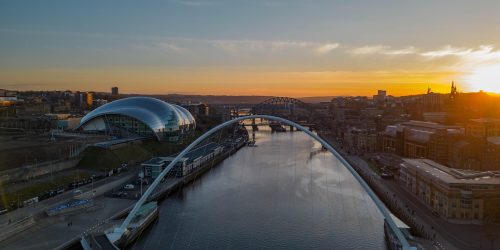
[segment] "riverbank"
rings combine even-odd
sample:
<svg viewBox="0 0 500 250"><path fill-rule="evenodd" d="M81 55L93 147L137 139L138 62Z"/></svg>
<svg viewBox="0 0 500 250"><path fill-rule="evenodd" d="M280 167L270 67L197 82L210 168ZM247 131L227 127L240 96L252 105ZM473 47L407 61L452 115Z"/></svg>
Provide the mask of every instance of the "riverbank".
<svg viewBox="0 0 500 250"><path fill-rule="evenodd" d="M218 165L228 157L233 154L246 145L246 140L243 140L232 148L225 151L210 161L197 168L191 174L181 177L169 177L165 178L165 181L158 186L153 194L148 198L147 202L154 201L161 201L167 197L172 193L195 180L213 167ZM108 218L105 223L103 223L96 227L92 230L88 230L57 248L58 249L69 249L80 244L80 240L82 237L88 239L99 237L94 235L95 234L100 235L114 226L117 226L117 222L127 216L136 203L134 202ZM141 228L140 231L143 231L147 228ZM140 238L140 235L136 236Z"/></svg>
<svg viewBox="0 0 500 250"><path fill-rule="evenodd" d="M413 234L433 242L437 249L480 249L491 244L487 239L483 228L479 225L455 224L435 216L431 214L431 210L424 204L413 196L400 186L397 180L392 180L382 179L369 165L365 160L356 155L346 153L336 143L334 139L324 135L321 137L338 151L353 167L368 184L389 209L394 214L412 228L412 234Z"/></svg>

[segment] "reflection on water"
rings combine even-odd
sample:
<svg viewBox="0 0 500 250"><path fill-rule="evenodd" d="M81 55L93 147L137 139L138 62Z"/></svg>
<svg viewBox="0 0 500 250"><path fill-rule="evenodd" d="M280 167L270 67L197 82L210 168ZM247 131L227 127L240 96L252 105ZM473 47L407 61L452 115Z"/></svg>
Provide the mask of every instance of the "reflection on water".
<svg viewBox="0 0 500 250"><path fill-rule="evenodd" d="M320 146L301 132L271 134L268 130L256 133L258 147L246 147L200 178L162 203L159 221L134 245L132 249L384 249L383 226L382 216L368 196L361 187L342 165L329 152L322 152Z"/></svg>

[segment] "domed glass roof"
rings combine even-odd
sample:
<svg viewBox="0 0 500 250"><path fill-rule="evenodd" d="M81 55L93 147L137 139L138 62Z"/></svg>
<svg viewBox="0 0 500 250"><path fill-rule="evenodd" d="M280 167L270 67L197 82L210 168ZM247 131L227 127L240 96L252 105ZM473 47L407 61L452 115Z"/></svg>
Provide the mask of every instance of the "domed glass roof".
<svg viewBox="0 0 500 250"><path fill-rule="evenodd" d="M194 125L195 121L190 112L183 108L177 105L168 103L155 98L147 97L131 97L129 98L120 99L104 105L97 108L82 118L80 122L80 127L97 117L105 115L121 115L134 118L142 122L151 128L151 130L157 134L160 132L175 131L180 129L180 127Z"/></svg>

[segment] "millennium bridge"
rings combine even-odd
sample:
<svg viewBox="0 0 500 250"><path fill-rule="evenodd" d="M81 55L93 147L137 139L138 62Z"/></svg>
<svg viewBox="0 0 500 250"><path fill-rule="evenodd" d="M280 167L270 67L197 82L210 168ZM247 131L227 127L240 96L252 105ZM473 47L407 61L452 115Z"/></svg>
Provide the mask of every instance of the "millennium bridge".
<svg viewBox="0 0 500 250"><path fill-rule="evenodd" d="M405 250L416 249L415 247L411 246L397 225L387 208L379 198L359 174L355 170L348 161L341 156L332 146L323 139L314 133L310 129L290 120L280 117L264 114L252 115L236 117L213 128L198 138L177 155L163 171L158 176L144 193L134 206L122 223L110 232L106 234L107 239L112 243L117 243L126 235L128 228L132 220L153 193L156 187L160 184L161 180L165 177L184 156L202 142L217 132L232 125L237 124L246 120L250 120L261 119L279 123L287 126L291 126L304 133L321 144L326 149L337 159L341 162L349 172L367 193L378 209L384 218L389 228L394 234L400 248Z"/></svg>

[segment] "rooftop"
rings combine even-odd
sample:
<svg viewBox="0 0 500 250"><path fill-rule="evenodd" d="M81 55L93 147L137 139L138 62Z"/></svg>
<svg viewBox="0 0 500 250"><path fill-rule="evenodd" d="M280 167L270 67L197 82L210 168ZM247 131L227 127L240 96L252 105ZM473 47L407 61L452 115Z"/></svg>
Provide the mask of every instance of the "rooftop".
<svg viewBox="0 0 500 250"><path fill-rule="evenodd" d="M490 143L494 144L498 146L500 146L500 137L489 137L488 136L487 141Z"/></svg>
<svg viewBox="0 0 500 250"><path fill-rule="evenodd" d="M401 164L401 167L406 168L410 168L414 169L423 175L436 180L444 183L448 185L451 184L469 184L496 185L500 185L500 171L487 171L485 172L455 169L450 168L428 159L404 159L404 163Z"/></svg>
<svg viewBox="0 0 500 250"><path fill-rule="evenodd" d="M402 125L411 127L415 127L431 129L443 129L454 128L458 128L458 126L452 126L440 124L438 123L422 121L413 120L406 122L402 123Z"/></svg>
<svg viewBox="0 0 500 250"><path fill-rule="evenodd" d="M500 119L498 118L480 118L478 119L470 119L471 122L482 123L500 123Z"/></svg>
<svg viewBox="0 0 500 250"><path fill-rule="evenodd" d="M180 159L183 161L187 160L188 161L192 161L197 158L204 156L209 153L215 149L219 147L221 147L222 146L218 144L213 142L208 143L208 144L196 147L190 151L182 158ZM164 164L173 160L178 154L174 154L166 157L154 157L147 161L142 163L141 165L155 165L155 166Z"/></svg>
<svg viewBox="0 0 500 250"><path fill-rule="evenodd" d="M165 161L164 157L154 157L147 161L142 163L142 165L160 165Z"/></svg>
<svg viewBox="0 0 500 250"><path fill-rule="evenodd" d="M218 147L222 146L218 144L213 142L211 142L207 144L202 146L199 146L193 149L187 153L184 157L191 161L197 158L205 155ZM163 158L168 160L173 158L177 156L177 154Z"/></svg>
<svg viewBox="0 0 500 250"><path fill-rule="evenodd" d="M397 132L403 132L406 128L408 139L417 141L421 142L425 142L429 140L430 136L440 130L452 135L456 135L463 134L464 130L458 126L452 126L435 123L431 122L419 121L411 120L413 121L406 122L399 124L394 125L390 125L385 128L384 134L395 137Z"/></svg>
<svg viewBox="0 0 500 250"><path fill-rule="evenodd" d="M433 133L432 132L414 129L409 129L411 130L407 130L406 139L412 141L420 142L421 143L425 143L429 141Z"/></svg>

